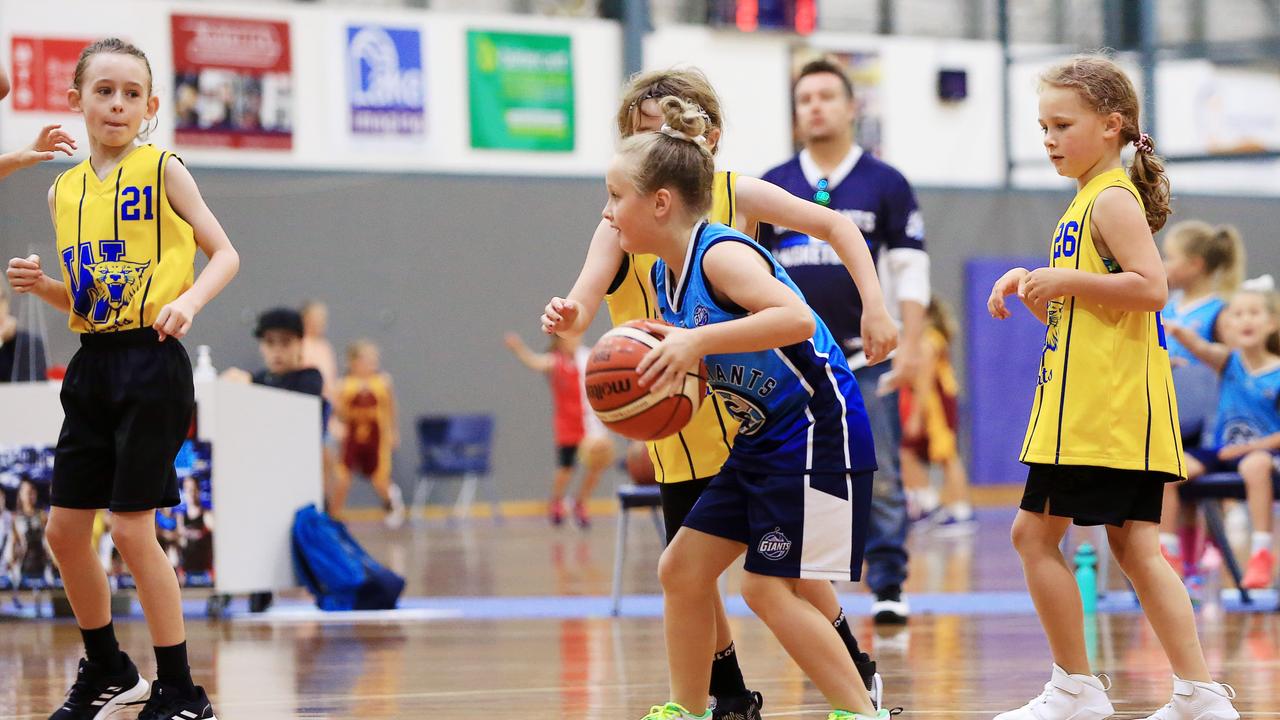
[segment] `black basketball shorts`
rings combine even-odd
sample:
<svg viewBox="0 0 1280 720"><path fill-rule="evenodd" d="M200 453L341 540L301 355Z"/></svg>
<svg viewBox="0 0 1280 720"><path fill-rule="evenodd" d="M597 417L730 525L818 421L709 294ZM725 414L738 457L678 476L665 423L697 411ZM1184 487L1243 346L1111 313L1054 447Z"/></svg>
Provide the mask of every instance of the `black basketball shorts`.
<svg viewBox="0 0 1280 720"><path fill-rule="evenodd" d="M187 436L195 406L191 362L182 344L172 337L160 343L154 330L146 328L110 333L81 335L81 347L69 364L61 391L64 420L56 450L51 496L52 506L80 509L108 508L116 512L136 512L177 505L180 501L174 461Z"/></svg>

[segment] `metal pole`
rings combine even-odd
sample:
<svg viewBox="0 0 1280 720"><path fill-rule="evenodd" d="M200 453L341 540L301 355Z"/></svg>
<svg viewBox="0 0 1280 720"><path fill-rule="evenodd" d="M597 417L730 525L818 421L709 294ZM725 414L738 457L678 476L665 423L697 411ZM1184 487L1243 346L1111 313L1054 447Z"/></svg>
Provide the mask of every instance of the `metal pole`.
<svg viewBox="0 0 1280 720"><path fill-rule="evenodd" d="M896 0L880 0L879 4L878 33L884 35L894 34L895 30L895 4Z"/></svg>
<svg viewBox="0 0 1280 720"><path fill-rule="evenodd" d="M1002 114L1002 138L1005 161L1004 185L1006 189L1011 187L1014 164L1012 150L1010 69L1012 62L1010 47L1009 4L1008 0L997 0L997 36L1001 46L1002 60L1001 92Z"/></svg>
<svg viewBox="0 0 1280 720"><path fill-rule="evenodd" d="M624 70L624 79L642 70L644 62L643 57L643 49L644 37L650 29L649 8L649 0L623 0L624 7L623 20Z"/></svg>
<svg viewBox="0 0 1280 720"><path fill-rule="evenodd" d="M1156 0L1140 0L1140 19L1139 38L1140 60L1142 68L1143 86L1142 130L1154 136L1157 129L1156 102L1156 69L1157 61L1156 50L1158 30L1156 12Z"/></svg>

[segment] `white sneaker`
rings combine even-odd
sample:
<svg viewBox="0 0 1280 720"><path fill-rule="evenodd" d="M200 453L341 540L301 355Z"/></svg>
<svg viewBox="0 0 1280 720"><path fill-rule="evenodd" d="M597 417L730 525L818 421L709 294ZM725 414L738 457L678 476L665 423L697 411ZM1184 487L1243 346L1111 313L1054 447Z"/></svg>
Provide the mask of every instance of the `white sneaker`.
<svg viewBox="0 0 1280 720"><path fill-rule="evenodd" d="M384 519L385 525L390 529L398 529L404 524L407 514L400 488L397 484L392 483L388 490L388 495L391 506Z"/></svg>
<svg viewBox="0 0 1280 720"><path fill-rule="evenodd" d="M1227 684L1186 681L1174 676L1174 687L1172 699L1168 704L1150 716L1145 720L1237 720L1241 716L1234 708L1231 702L1236 696L1235 689Z"/></svg>
<svg viewBox="0 0 1280 720"><path fill-rule="evenodd" d="M902 625L907 623L910 615L910 608L905 594L901 593L878 595L871 608L871 613L876 624L881 625Z"/></svg>
<svg viewBox="0 0 1280 720"><path fill-rule="evenodd" d="M872 682L872 686L869 690L869 695L875 709L879 712L883 707L883 680L881 674L877 672L873 674Z"/></svg>
<svg viewBox="0 0 1280 720"><path fill-rule="evenodd" d="M1019 709L999 714L993 720L1101 720L1114 714L1114 709L1106 694L1111 685L1108 677L1106 684L1100 679L1107 676L1069 675L1060 667L1054 664L1051 680L1045 686L1043 693Z"/></svg>

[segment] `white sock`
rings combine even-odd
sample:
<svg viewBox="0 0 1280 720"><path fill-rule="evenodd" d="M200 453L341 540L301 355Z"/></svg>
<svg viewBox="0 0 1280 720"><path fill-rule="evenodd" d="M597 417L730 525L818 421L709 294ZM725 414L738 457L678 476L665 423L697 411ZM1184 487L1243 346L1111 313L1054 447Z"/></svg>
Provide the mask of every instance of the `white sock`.
<svg viewBox="0 0 1280 720"><path fill-rule="evenodd" d="M931 487L926 487L918 490L916 498L920 508L926 512L931 512L938 508L940 503L938 491Z"/></svg>
<svg viewBox="0 0 1280 720"><path fill-rule="evenodd" d="M973 513L972 505L966 502L955 502L950 505L948 509L952 517L960 521L966 521L972 519Z"/></svg>
<svg viewBox="0 0 1280 720"><path fill-rule="evenodd" d="M1271 532L1260 532L1256 531L1252 533L1252 548L1251 553L1256 553L1263 549L1271 551L1273 543L1273 537Z"/></svg>
<svg viewBox="0 0 1280 720"><path fill-rule="evenodd" d="M1178 535L1174 533L1170 533L1160 532L1159 537L1160 543L1167 553L1177 556L1180 551L1180 541Z"/></svg>

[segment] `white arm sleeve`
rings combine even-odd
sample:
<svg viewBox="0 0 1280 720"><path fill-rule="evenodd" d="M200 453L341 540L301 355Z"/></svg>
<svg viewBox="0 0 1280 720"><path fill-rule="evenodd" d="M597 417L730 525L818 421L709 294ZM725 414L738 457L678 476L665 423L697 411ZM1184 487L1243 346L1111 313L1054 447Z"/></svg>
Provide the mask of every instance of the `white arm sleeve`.
<svg viewBox="0 0 1280 720"><path fill-rule="evenodd" d="M917 302L927 308L931 297L930 272L930 257L924 250L912 248L892 248L886 250L882 263L885 270L881 275L887 275L893 288L894 304L907 301Z"/></svg>

